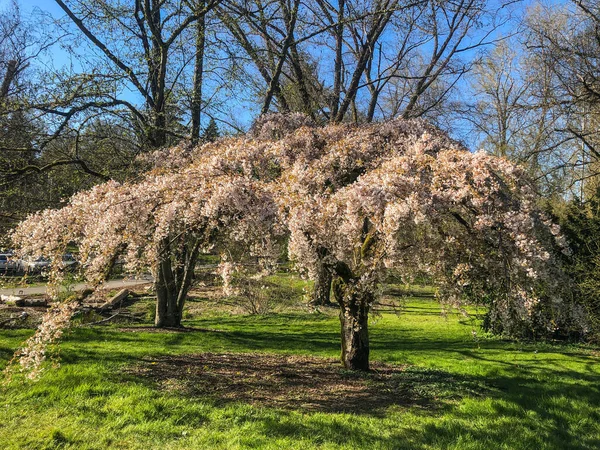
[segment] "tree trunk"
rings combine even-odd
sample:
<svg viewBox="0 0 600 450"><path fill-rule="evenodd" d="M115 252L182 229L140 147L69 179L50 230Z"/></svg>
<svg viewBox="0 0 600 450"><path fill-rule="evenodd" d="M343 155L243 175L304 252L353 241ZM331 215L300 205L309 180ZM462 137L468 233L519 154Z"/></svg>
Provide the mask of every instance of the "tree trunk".
<svg viewBox="0 0 600 450"><path fill-rule="evenodd" d="M156 328L177 328L181 327L181 312L173 301L173 293L168 293L165 289L156 289L157 297L155 323Z"/></svg>
<svg viewBox="0 0 600 450"><path fill-rule="evenodd" d="M182 311L177 301L178 297L178 290L172 276L171 266L171 262L168 260L160 263L155 284L157 299L156 307L155 326L159 328L170 327L181 327L181 323Z"/></svg>
<svg viewBox="0 0 600 450"><path fill-rule="evenodd" d="M376 108L378 103L378 99L380 92L377 87L373 87L375 88L371 91L371 98L369 104L366 121L369 123L373 122Z"/></svg>
<svg viewBox="0 0 600 450"><path fill-rule="evenodd" d="M196 51L194 71L193 89L192 104L191 109L192 123L191 140L194 145L198 144L200 139L201 112L202 106L203 69L205 45L205 14L199 13L205 9L205 0L200 0L198 3L199 18L196 24Z"/></svg>
<svg viewBox="0 0 600 450"><path fill-rule="evenodd" d="M193 236L183 237L184 241L179 247L179 251L174 251L169 238L163 240L160 253L162 258L158 264L155 288L157 297L155 327L182 327L181 323L184 304L193 281L195 266L199 255L200 241Z"/></svg>
<svg viewBox="0 0 600 450"><path fill-rule="evenodd" d="M345 368L352 370L369 371L369 351L368 320L369 306L372 299L371 295L365 292L352 283L346 283L337 277L334 283L333 288L335 297L340 305L341 341L341 359Z"/></svg>
<svg viewBox="0 0 600 450"><path fill-rule="evenodd" d="M330 296L332 281L332 275L330 271L322 264L320 264L319 270L316 279L315 278L313 297L311 301L311 305L316 306L324 306L331 305Z"/></svg>
<svg viewBox="0 0 600 450"><path fill-rule="evenodd" d="M339 107L344 66L343 68L343 50L344 42L343 38L344 34L344 14L345 0L338 0L338 22L335 28L335 51L334 74L333 94L330 108L331 112L330 120L334 121L337 117Z"/></svg>
<svg viewBox="0 0 600 450"><path fill-rule="evenodd" d="M17 74L18 62L15 60L9 60L7 66L6 72L2 84L0 88L0 100L2 100L8 96L10 86Z"/></svg>

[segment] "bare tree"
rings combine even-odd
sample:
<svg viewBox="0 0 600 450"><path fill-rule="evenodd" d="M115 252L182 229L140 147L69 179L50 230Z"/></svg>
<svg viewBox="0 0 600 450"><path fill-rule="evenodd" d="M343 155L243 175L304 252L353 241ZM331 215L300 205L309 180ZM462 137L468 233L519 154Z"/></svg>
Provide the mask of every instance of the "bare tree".
<svg viewBox="0 0 600 450"><path fill-rule="evenodd" d="M564 184L563 189L569 190L584 199L587 185L593 193L600 169L600 136L597 125L600 111L600 73L598 69L600 49L600 7L594 2L575 0L566 5L551 8L538 5L531 10L527 18L528 38L526 43L528 66L536 69L534 78L537 88L536 96L540 119L552 115L551 127L552 137L540 146L531 148L529 152L549 162L548 174L561 173Z"/></svg>
<svg viewBox="0 0 600 450"><path fill-rule="evenodd" d="M169 98L177 77L177 70L170 66L171 57L181 35L191 24L202 20L215 3L165 2L153 0L135 0L132 5L125 6L121 3L107 0L96 2L93 8L83 1L68 2L61 0L55 0L65 13L70 21L88 41L90 45L101 53L108 63L108 71L99 75L125 84L135 90L143 101L143 109L117 95L106 95L103 100L83 104L78 108L105 107L121 106L128 109L140 122L149 146L153 148L159 148L167 144L171 131L169 125ZM112 34L103 31L108 22L129 38L114 41ZM144 61L145 65L140 66L136 61ZM201 23L197 32L203 33ZM56 114L61 114L61 110L53 110ZM199 56L203 55L200 48ZM196 67L201 68L196 61ZM74 110L69 109L67 114Z"/></svg>
<svg viewBox="0 0 600 450"><path fill-rule="evenodd" d="M191 105L192 126L191 127L191 140L193 144L199 143L200 136L202 103L202 93L204 73L204 60L206 40L206 5L206 0L196 0L195 11L198 17L195 28L195 46L196 50L193 80L193 89Z"/></svg>
<svg viewBox="0 0 600 450"><path fill-rule="evenodd" d="M40 201L36 191L47 194L47 190L42 189L43 183L33 178L14 180L13 175L34 162L39 156L33 149L36 141L44 131L43 126L27 109L32 73L31 62L50 44L34 32L34 28L23 18L17 3L13 1L0 14L0 196L0 236L7 236L7 230L26 214L48 204Z"/></svg>
<svg viewBox="0 0 600 450"><path fill-rule="evenodd" d="M264 2L258 0L250 3L230 2L217 8L217 12L223 23L241 48L257 69L266 87L261 108L261 114L268 112L274 99L277 101L277 106L280 111L289 111L289 107L281 88L281 77L292 46L297 54L297 47L293 46L300 0L287 1L283 0Z"/></svg>
<svg viewBox="0 0 600 450"><path fill-rule="evenodd" d="M171 2L138 0L127 2L104 0L92 3L76 0L55 0L67 15L59 20L46 14L31 19L46 27L34 43L31 38L20 46L15 44L16 33L2 33L3 39L13 39L6 48L23 49L21 57L13 57L2 73L1 98L15 97L19 73L32 63L25 101L20 102L23 112L44 127L44 133L38 133L35 140L18 149L38 157L11 166L2 182L11 183L30 174L40 174L70 167L73 173L82 172L97 182L125 173L120 168L131 165L138 153L172 144L188 137L198 143L201 125L201 111L209 101L204 101L206 17L214 6L210 1L194 0ZM55 67L37 56L59 44L71 59L71 64ZM87 125L104 123L104 129L113 128L116 136L112 143L115 159L106 153L108 141L94 130L86 130ZM96 154L90 150L96 138L101 149ZM8 31L13 22L6 20L1 25Z"/></svg>

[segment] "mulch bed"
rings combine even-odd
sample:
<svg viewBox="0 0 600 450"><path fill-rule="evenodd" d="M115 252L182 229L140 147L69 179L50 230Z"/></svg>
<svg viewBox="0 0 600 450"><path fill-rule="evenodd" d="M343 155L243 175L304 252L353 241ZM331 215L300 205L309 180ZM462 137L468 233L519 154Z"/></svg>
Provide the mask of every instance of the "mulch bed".
<svg viewBox="0 0 600 450"><path fill-rule="evenodd" d="M408 405L433 406L432 399L423 389L423 382L431 384L431 380L424 379L422 374L415 378L415 372L404 366L395 366L378 363L372 365L372 373L358 373L342 369L338 360L312 357L264 354L203 353L201 354L163 356L151 359L146 358L127 370L129 374L141 377L158 386L160 390L177 393L187 397L211 398L218 403L241 402L255 405L288 409L335 412L376 413L394 405ZM453 383L451 377L446 374L443 383ZM439 373L435 382L439 382Z"/></svg>

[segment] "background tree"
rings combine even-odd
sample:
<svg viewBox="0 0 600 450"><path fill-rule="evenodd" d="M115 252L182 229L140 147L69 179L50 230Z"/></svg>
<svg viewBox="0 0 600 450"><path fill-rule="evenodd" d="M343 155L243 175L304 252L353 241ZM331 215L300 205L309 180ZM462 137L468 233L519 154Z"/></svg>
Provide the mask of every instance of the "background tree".
<svg viewBox="0 0 600 450"><path fill-rule="evenodd" d="M48 206L48 197L47 180L33 176L15 177L15 174L28 172L23 168L33 166L40 156L34 147L46 132L45 124L34 115L28 108L34 73L31 63L49 44L46 40L35 33L31 23L24 19L16 2L11 2L4 10L0 11L0 187L0 247L8 244L5 240L8 229L22 219L26 213Z"/></svg>
<svg viewBox="0 0 600 450"><path fill-rule="evenodd" d="M510 94L514 99L519 92L520 101L512 105L511 119L514 123L508 126L513 148L518 149L517 159L528 163L537 171L541 189L545 189L549 193L584 195L585 185L590 183L590 193L595 192L593 179L597 177L597 101L594 93L597 87L598 7L591 2L574 1L567 4L548 6L537 4L532 7L524 18L524 40L512 39L509 44L516 52L510 58L513 62L508 65L507 51L497 50L495 68L501 70L504 81L497 81L496 86L512 87ZM505 56L503 64L498 59L503 51ZM482 92L481 88L475 87L475 92ZM489 101L499 103L488 95ZM492 133L501 138L501 133ZM501 117L497 113L495 121Z"/></svg>
<svg viewBox="0 0 600 450"><path fill-rule="evenodd" d="M196 38L202 31L205 16L213 5L195 1L175 2L100 2L56 1L67 16L57 19L41 11L23 19L15 2L6 12L0 32L2 92L1 112L4 134L2 138L2 213L17 221L29 212L60 203L75 192L111 178L122 180L136 171L135 160L138 154L189 137L197 139L202 101L203 60L202 39ZM69 64L54 66L51 56L56 52L71 59ZM194 41L190 55L180 50ZM11 221L2 221L2 226L12 227ZM194 123L190 130L188 120Z"/></svg>
<svg viewBox="0 0 600 450"><path fill-rule="evenodd" d="M597 84L598 8L593 2L575 1L560 5L534 4L523 17L522 34L509 37L486 55L471 76L469 95L473 94L474 101L468 101L461 117L473 125L467 128L475 138L474 142L490 152L507 157L525 166L536 181L536 189L543 195L537 200L558 216L573 251L564 261L565 268L575 282L573 289L575 301L584 307L590 323L597 325L598 310L594 280L596 273L593 238L595 213L598 191L598 155L596 150L598 138Z"/></svg>
<svg viewBox="0 0 600 450"><path fill-rule="evenodd" d="M169 108L178 74L184 68L175 66L176 46L181 44L181 37L190 25L202 19L214 4L199 5L188 2L164 2L136 0L129 5L107 1L96 2L92 10L83 2L69 2L55 0L65 13L70 21L96 50L100 52L108 63L108 73L98 74L96 78L109 78L122 85L130 86L143 101L144 110L114 92L100 93L104 98L82 104L80 108L103 107L124 107L139 121L149 148L160 148L167 144L169 137L173 135L169 122ZM200 24L196 31L195 56L201 57L203 53L203 29ZM114 42L114 31L104 28L108 22L129 38ZM196 73L195 97L199 88L201 75ZM194 67L197 71L203 68L197 59ZM139 65L136 61L144 61L146 65ZM197 99L193 108L197 109ZM199 113L195 109L194 117Z"/></svg>
<svg viewBox="0 0 600 450"><path fill-rule="evenodd" d="M204 130L202 134L202 141L207 142L213 142L217 140L220 136L218 126L215 120L211 117L207 126Z"/></svg>
<svg viewBox="0 0 600 450"><path fill-rule="evenodd" d="M576 199L570 202L561 216L560 224L573 252L565 257L566 268L577 284L577 299L585 308L586 314L590 328L589 336L596 340L600 337L600 244L597 238L600 232L600 192L596 192L585 204Z"/></svg>

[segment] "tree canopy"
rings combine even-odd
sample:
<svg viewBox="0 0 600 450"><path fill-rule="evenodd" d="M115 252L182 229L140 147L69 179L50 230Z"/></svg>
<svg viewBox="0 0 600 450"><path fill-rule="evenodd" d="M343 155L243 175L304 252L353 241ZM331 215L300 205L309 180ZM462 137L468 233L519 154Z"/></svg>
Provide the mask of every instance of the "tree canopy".
<svg viewBox="0 0 600 450"><path fill-rule="evenodd" d="M269 271L284 246L297 269L313 278L321 263L334 277L334 295L341 308L343 361L347 368L368 369L368 317L382 274L393 268L404 280L425 273L439 286L439 298L458 306L465 300L484 300L490 307L489 323L497 331L519 335L530 331L550 333L561 327L583 327L578 311L568 300L568 284L554 255L555 248L565 248L558 228L536 207L535 194L524 170L502 158L468 151L434 127L421 120L396 120L381 124L312 126L304 115L274 115L256 123L252 135L225 138L193 148L181 146L151 154L152 168L137 180L123 183L110 181L73 196L66 207L38 212L19 225L12 238L24 254L49 256L56 262L51 275L53 283L61 281L60 257L71 244L79 246L84 276L99 286L118 257L124 256L126 271L152 271L158 296L166 298L163 308L180 317L198 253L203 249L227 253L230 262L242 254L255 256L265 271Z"/></svg>

